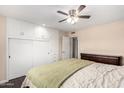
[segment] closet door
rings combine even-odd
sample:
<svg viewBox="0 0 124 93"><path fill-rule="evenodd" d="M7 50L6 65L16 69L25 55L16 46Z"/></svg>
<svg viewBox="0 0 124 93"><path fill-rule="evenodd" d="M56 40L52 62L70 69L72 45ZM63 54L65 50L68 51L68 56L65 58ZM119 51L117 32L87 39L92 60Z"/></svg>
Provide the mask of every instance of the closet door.
<svg viewBox="0 0 124 93"><path fill-rule="evenodd" d="M63 36L62 45L62 59L69 59L70 57L70 53L71 55L70 50L70 37Z"/></svg>
<svg viewBox="0 0 124 93"><path fill-rule="evenodd" d="M50 59L49 45L49 44L48 40L47 42L43 41L33 41L33 54L32 52L33 56L33 66L35 67L40 66L44 64L47 64L51 62Z"/></svg>
<svg viewBox="0 0 124 93"><path fill-rule="evenodd" d="M50 60L51 62L55 62L58 61L59 57L59 32L55 30L52 30L50 33L49 47L50 51L49 54L50 52L49 57L50 55Z"/></svg>
<svg viewBox="0 0 124 93"><path fill-rule="evenodd" d="M32 45L32 41L28 40L11 39L9 39L9 40L9 79L11 79L25 75L27 72L32 66L32 57L33 59L32 55L33 57L32 52L33 48Z"/></svg>

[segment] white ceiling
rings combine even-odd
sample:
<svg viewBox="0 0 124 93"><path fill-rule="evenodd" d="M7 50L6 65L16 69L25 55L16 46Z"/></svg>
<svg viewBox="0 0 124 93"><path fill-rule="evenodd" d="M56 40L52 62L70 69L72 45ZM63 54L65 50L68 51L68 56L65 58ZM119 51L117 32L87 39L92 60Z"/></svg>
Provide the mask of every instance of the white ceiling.
<svg viewBox="0 0 124 93"><path fill-rule="evenodd" d="M67 12L71 9L76 9L79 7L76 5L43 5L28 5L18 6L20 5L12 6L12 5L10 6L0 5L0 15L11 17L28 21L34 23L42 25L42 24L46 24L46 26L54 28L59 30L66 31L74 31L86 28L90 26L92 26L100 24L109 23L113 21L122 20L124 20L124 6L122 5L119 6L115 5L89 5L80 13L83 14L87 14L91 15L91 18L89 19L80 19L77 24L73 25L66 23L68 22L58 23L58 21L65 18L66 16L59 14L55 11L61 10Z"/></svg>

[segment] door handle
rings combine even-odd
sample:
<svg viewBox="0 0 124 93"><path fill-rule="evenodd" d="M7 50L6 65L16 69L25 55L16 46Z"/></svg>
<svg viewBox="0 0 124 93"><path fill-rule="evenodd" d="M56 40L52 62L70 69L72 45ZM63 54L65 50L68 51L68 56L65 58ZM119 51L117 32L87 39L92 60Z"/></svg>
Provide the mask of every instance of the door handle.
<svg viewBox="0 0 124 93"><path fill-rule="evenodd" d="M12 56L9 56L9 60L11 57Z"/></svg>

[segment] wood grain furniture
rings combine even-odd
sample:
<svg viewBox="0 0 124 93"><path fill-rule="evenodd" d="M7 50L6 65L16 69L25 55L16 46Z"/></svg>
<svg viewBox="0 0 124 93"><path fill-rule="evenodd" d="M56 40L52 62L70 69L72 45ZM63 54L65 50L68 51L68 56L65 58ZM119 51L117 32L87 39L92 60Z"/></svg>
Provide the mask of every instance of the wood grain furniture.
<svg viewBox="0 0 124 93"><path fill-rule="evenodd" d="M103 55L95 54L81 53L81 59L83 59L93 61L100 63L109 64L120 66L122 66L122 56L115 56Z"/></svg>

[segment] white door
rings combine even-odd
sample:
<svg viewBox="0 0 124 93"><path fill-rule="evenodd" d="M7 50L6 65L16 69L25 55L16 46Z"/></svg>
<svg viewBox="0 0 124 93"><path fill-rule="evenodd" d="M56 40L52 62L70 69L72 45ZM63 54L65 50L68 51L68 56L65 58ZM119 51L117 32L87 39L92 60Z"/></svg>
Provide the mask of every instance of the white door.
<svg viewBox="0 0 124 93"><path fill-rule="evenodd" d="M33 49L32 45L32 41L28 40L11 39L9 39L9 40L9 79L11 79L25 75L27 72L32 66L32 55L33 57L32 52Z"/></svg>
<svg viewBox="0 0 124 93"><path fill-rule="evenodd" d="M70 37L65 37L64 35L62 42L62 59L69 59L70 57Z"/></svg>
<svg viewBox="0 0 124 93"><path fill-rule="evenodd" d="M49 45L49 42L35 41L33 43L33 66L39 66L43 64L46 64L51 62L50 59Z"/></svg>

